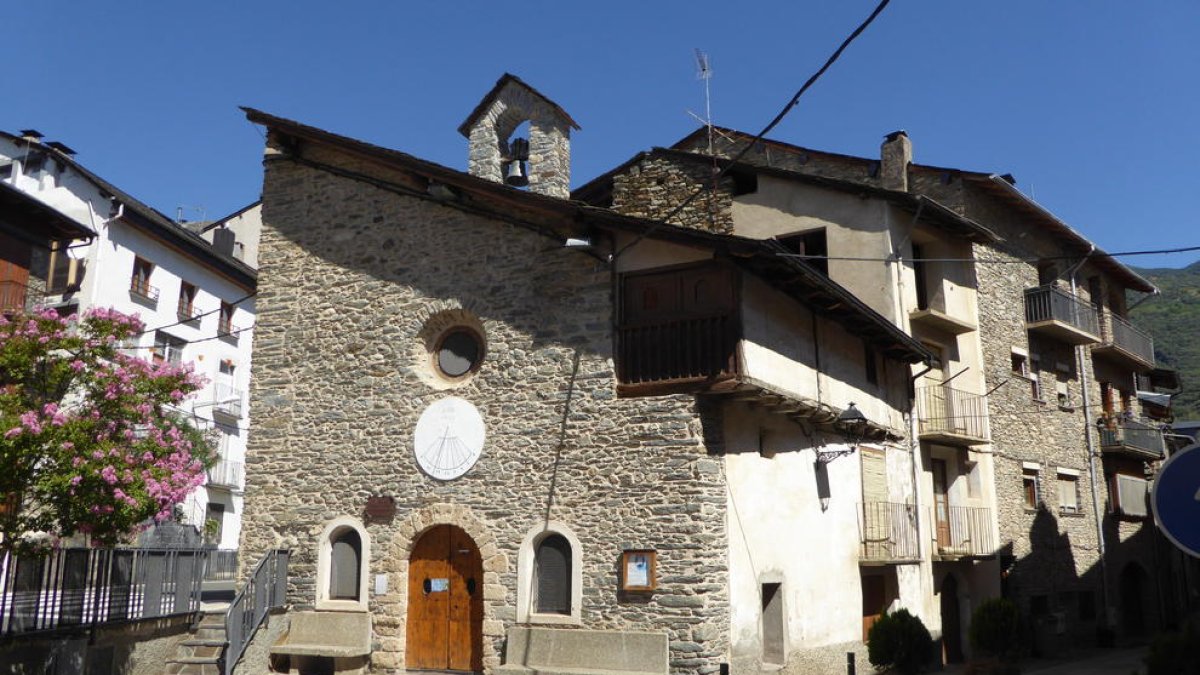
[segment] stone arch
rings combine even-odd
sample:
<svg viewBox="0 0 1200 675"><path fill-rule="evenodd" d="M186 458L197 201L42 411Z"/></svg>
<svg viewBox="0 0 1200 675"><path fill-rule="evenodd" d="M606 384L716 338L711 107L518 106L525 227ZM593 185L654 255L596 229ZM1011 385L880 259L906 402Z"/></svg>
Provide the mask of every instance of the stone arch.
<svg viewBox="0 0 1200 675"><path fill-rule="evenodd" d="M371 557L369 534L360 520L350 516L341 516L330 521L326 524L318 540L318 556L315 607L320 610L355 611L368 611L368 574ZM333 555L334 543L350 532L357 536L359 548L357 556L358 593L356 599L330 598L330 584L334 564Z"/></svg>
<svg viewBox="0 0 1200 675"><path fill-rule="evenodd" d="M392 663L399 667L405 663L405 627L403 618L407 611L407 588L409 561L416 543L428 530L438 525L453 525L463 530L474 540L483 562L483 665L486 672L500 666L499 647L504 638L503 623L497 619L497 609L503 605L506 596L500 577L508 571L508 556L500 550L491 527L467 506L457 504L437 503L410 512L406 518L400 519L385 563L391 589L385 603L380 603L382 611L376 613L373 619L378 634L387 636L381 643L379 664Z"/></svg>

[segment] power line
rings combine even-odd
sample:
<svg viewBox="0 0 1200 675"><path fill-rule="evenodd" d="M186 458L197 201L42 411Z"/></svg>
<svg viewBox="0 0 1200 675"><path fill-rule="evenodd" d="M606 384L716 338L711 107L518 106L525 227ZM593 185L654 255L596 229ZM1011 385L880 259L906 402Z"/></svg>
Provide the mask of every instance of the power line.
<svg viewBox="0 0 1200 675"><path fill-rule="evenodd" d="M218 308L180 320L174 323L164 325L153 328L148 328L138 333L138 336L195 321L201 318L222 311L219 305ZM231 307L236 306L243 302L256 296L257 292L255 291L240 298L227 304Z"/></svg>
<svg viewBox="0 0 1200 675"><path fill-rule="evenodd" d="M837 61L845 50L878 16L891 1L881 0L874 10L839 46L818 70L810 76L772 120L723 168L714 173L713 184L730 171L736 163L766 136L771 130L775 128L798 103L803 94ZM705 192L706 188L702 186L695 191L656 223L616 252L610 259L614 262L627 250L649 236L679 213L698 197Z"/></svg>

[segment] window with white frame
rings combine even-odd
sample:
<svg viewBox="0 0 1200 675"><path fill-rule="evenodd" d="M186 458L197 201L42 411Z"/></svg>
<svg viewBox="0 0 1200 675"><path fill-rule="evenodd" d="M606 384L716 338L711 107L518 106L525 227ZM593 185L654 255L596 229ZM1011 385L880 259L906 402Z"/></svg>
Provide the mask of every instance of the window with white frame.
<svg viewBox="0 0 1200 675"><path fill-rule="evenodd" d="M1044 402L1043 392L1040 379L1041 367L1040 357L1036 354L1029 354L1029 371L1027 376L1030 382L1032 397L1034 401Z"/></svg>
<svg viewBox="0 0 1200 675"><path fill-rule="evenodd" d="M1069 384L1072 377L1072 369L1068 363L1058 362L1055 370L1056 378L1056 401L1059 408L1066 410L1073 409L1073 406Z"/></svg>
<svg viewBox="0 0 1200 675"><path fill-rule="evenodd" d="M1057 488L1060 512L1066 514L1080 513L1078 486L1079 480L1079 471L1059 467L1057 471Z"/></svg>
<svg viewBox="0 0 1200 675"><path fill-rule="evenodd" d="M155 335L155 342L152 348L152 361L157 364L165 362L177 365L183 362L183 350L186 345L186 341L162 331L157 331Z"/></svg>
<svg viewBox="0 0 1200 675"><path fill-rule="evenodd" d="M1025 508L1032 510L1037 509L1041 503L1039 489L1039 468L1035 465L1026 464L1022 470L1023 495Z"/></svg>
<svg viewBox="0 0 1200 675"><path fill-rule="evenodd" d="M518 553L517 621L522 623L563 624L579 624L581 619L582 581L581 549L579 540L568 526L555 520L534 525L526 534Z"/></svg>

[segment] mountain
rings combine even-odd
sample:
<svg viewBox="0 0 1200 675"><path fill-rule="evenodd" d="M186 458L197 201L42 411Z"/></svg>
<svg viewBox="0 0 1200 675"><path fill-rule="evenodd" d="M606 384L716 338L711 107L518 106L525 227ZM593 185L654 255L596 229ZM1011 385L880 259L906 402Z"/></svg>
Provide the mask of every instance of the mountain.
<svg viewBox="0 0 1200 675"><path fill-rule="evenodd" d="M1181 269L1134 269L1161 289L1161 296L1148 299L1130 312L1132 320L1153 335L1156 355L1159 365L1178 370L1184 389L1173 401L1174 414L1178 420L1200 420L1200 261Z"/></svg>

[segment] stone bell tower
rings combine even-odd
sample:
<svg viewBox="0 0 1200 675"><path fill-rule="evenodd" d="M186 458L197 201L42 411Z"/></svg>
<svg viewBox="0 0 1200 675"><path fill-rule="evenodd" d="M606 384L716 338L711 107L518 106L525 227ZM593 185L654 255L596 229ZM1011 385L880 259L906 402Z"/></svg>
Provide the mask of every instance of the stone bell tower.
<svg viewBox="0 0 1200 675"><path fill-rule="evenodd" d="M580 128L563 109L517 77L506 72L457 130L469 139L468 171L472 175L517 187L526 187L533 192L566 199L570 194L570 132ZM525 122L529 123L529 139L513 137L514 132Z"/></svg>

